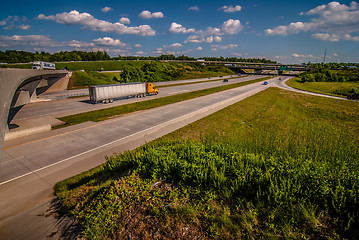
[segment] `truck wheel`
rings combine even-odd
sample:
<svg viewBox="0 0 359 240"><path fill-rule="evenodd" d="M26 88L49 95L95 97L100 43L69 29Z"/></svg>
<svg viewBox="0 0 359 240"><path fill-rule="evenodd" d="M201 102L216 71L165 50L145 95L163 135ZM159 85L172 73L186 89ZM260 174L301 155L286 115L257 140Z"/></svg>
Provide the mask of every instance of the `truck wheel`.
<svg viewBox="0 0 359 240"><path fill-rule="evenodd" d="M158 95L158 91L156 91L155 95Z"/></svg>
<svg viewBox="0 0 359 240"><path fill-rule="evenodd" d="M110 101L108 102L113 103L114 101L114 99L112 98L108 100Z"/></svg>
<svg viewBox="0 0 359 240"><path fill-rule="evenodd" d="M105 102L107 105L109 103L109 99L106 99Z"/></svg>

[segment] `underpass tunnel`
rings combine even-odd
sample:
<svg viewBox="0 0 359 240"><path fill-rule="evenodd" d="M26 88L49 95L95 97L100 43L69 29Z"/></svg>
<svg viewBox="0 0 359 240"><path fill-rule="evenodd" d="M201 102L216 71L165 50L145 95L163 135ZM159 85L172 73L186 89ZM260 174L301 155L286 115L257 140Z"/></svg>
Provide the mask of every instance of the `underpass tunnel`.
<svg viewBox="0 0 359 240"><path fill-rule="evenodd" d="M29 103L36 102L38 101L38 96L49 91L54 90L53 87L58 81L63 79L63 75L57 76L50 75L46 76L41 75L33 77L27 79L19 85L14 94L11 103L7 120L7 128L5 131L7 132L20 126L11 123L17 113L20 111L23 106ZM62 88L55 88L55 90L67 90ZM67 83L61 85L67 86Z"/></svg>

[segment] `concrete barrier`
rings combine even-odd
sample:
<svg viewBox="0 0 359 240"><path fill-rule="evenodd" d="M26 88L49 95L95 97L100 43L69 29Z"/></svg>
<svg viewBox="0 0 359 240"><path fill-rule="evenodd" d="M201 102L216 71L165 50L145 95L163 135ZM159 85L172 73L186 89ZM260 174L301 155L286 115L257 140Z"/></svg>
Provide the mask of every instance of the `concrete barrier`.
<svg viewBox="0 0 359 240"><path fill-rule="evenodd" d="M69 71L63 70L46 70L24 69L0 69L0 133L0 160L5 133L8 129L7 121L10 108L12 104L14 96L17 90L24 86L28 84L34 85L35 89L29 89L29 96L31 100L30 94L37 90L36 88L42 79L50 78L54 78L56 77L61 78L67 75ZM38 81L37 85L31 83Z"/></svg>

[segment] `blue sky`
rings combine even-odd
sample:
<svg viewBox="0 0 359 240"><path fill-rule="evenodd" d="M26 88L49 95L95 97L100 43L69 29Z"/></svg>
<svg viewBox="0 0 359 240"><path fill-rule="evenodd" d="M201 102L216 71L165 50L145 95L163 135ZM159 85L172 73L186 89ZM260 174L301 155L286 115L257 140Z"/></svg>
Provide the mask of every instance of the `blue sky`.
<svg viewBox="0 0 359 240"><path fill-rule="evenodd" d="M0 16L0 50L44 51L49 52L80 50L85 51L106 51L112 56L122 55L157 56L163 54L185 55L196 57L208 56L241 57L262 57L284 63L321 62L326 48L327 50L327 62L359 62L359 3L354 1L289 1L279 0L271 1L257 0L235 1L185 1L170 0L164 1L145 1L141 0L125 1L106 0L102 1L85 0L81 1L20 1L14 2L8 1L1 3Z"/></svg>

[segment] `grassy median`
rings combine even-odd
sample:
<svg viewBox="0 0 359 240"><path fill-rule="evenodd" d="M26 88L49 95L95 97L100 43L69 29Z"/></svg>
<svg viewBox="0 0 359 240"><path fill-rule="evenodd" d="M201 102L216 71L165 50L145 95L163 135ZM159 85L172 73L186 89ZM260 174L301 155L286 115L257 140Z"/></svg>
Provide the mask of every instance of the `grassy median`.
<svg viewBox="0 0 359 240"><path fill-rule="evenodd" d="M124 105L83 113L62 117L58 119L66 123L57 127L64 127L90 121L98 122L101 121L120 116L124 114L157 107L178 102L187 100L230 89L254 83L266 80L272 77L266 77L258 79L239 83L225 85L223 86L200 90L171 96L144 101Z"/></svg>
<svg viewBox="0 0 359 240"><path fill-rule="evenodd" d="M285 83L290 86L297 89L323 94L342 97L346 97L348 95L352 94L351 92L353 88L359 88L359 82L357 81L339 82L306 82L302 83L300 78L294 78L289 80Z"/></svg>

